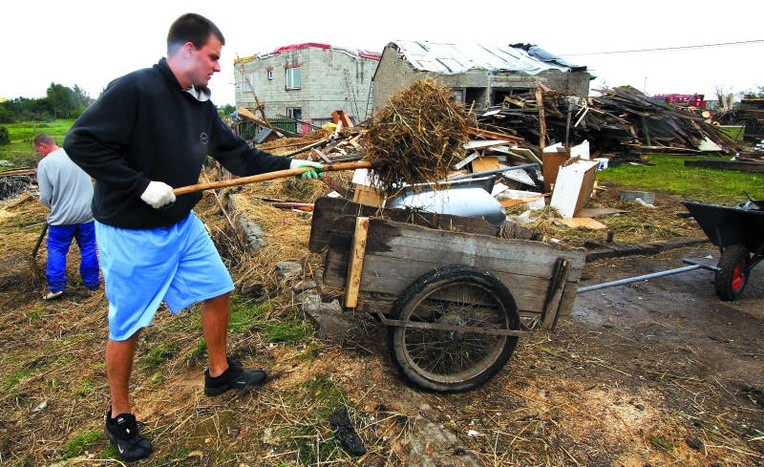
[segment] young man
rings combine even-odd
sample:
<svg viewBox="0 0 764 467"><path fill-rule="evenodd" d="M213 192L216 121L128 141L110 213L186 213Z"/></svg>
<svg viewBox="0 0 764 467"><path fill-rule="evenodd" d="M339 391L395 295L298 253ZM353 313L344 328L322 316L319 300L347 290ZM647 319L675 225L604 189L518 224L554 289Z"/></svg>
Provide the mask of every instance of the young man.
<svg viewBox="0 0 764 467"><path fill-rule="evenodd" d="M96 180L93 209L96 220L96 232L109 305L109 337L106 348L107 374L112 406L106 414L106 432L126 461L148 457L153 448L139 433L127 393L137 340L141 329L149 325L161 302L165 301L173 315L197 302L202 302L202 325L208 353L208 368L205 372L205 395L213 396L231 389L261 385L266 379L265 371L240 368L226 356L229 311L229 296L234 287L229 274L202 223L192 210L203 194L197 192L176 197L172 188L196 184L205 158L210 155L235 175L244 176L297 167L313 167L302 176L315 178L323 165L272 155L250 147L221 121L207 85L213 74L220 71L219 59L225 40L220 30L205 17L189 12L171 24L167 39L167 56L151 68L139 70L112 81L99 98L76 120L63 145L74 161Z"/></svg>
<svg viewBox="0 0 764 467"><path fill-rule="evenodd" d="M80 251L80 275L86 287L92 291L100 287L99 269L91 204L93 196L93 185L90 176L70 160L64 149L59 147L51 136L44 134L37 134L33 140L33 148L42 158L37 167L37 178L41 202L51 210L47 218L48 227L46 273L49 292L42 298L46 300L56 299L64 293L66 286L66 260L71 243L75 239Z"/></svg>

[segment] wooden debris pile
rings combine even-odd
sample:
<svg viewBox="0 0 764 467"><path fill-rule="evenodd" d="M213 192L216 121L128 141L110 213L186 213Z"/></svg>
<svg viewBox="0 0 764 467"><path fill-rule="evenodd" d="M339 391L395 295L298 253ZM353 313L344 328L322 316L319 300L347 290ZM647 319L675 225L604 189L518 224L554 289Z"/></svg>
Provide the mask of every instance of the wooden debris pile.
<svg viewBox="0 0 764 467"><path fill-rule="evenodd" d="M0 176L0 200L4 200L18 195L21 193L29 191L36 185L36 176L33 169L22 169L20 170L4 172Z"/></svg>
<svg viewBox="0 0 764 467"><path fill-rule="evenodd" d="M622 141L623 145L641 152L697 152L702 140L708 139L722 148L722 152L734 152L739 148L737 142L723 134L712 124L708 116L688 108L682 108L654 101L638 90L628 87L620 87L601 91L601 96L592 98L592 107L609 115L618 115L628 121L637 137L637 141Z"/></svg>
<svg viewBox="0 0 764 467"><path fill-rule="evenodd" d="M719 113L717 119L720 123L733 125L744 124L745 128L744 135L745 140L751 142L756 142L764 139L764 98L746 98L741 100L739 104L736 108Z"/></svg>
<svg viewBox="0 0 764 467"><path fill-rule="evenodd" d="M258 145L259 149L275 154L301 159L309 159L324 163L335 163L359 160L363 155L360 150L361 127L344 127L335 131L330 131L322 129L301 137L283 138L277 139Z"/></svg>
<svg viewBox="0 0 764 467"><path fill-rule="evenodd" d="M513 133L524 138L527 142L538 143L534 149L539 152L544 146L558 142L573 145L585 140L589 141L594 155L606 155L612 158L655 152L670 152L690 154L700 153L699 146L706 138L719 146L724 153L733 153L739 150L738 142L719 132L706 116L688 109L679 108L655 101L639 91L630 87L620 87L598 91L600 96L583 99L573 98L558 92L546 91L541 98L538 92L512 96L504 101L501 106L489 108L477 118L481 127Z"/></svg>
<svg viewBox="0 0 764 467"><path fill-rule="evenodd" d="M465 155L465 143L470 139L467 131L470 121L463 106L453 103L449 89L434 80L428 78L416 82L400 91L390 99L386 107L376 113L362 140L365 152L364 159L372 163L374 175L384 191L390 193L401 187L401 182L412 184L434 182L445 178L451 167L463 159Z"/></svg>

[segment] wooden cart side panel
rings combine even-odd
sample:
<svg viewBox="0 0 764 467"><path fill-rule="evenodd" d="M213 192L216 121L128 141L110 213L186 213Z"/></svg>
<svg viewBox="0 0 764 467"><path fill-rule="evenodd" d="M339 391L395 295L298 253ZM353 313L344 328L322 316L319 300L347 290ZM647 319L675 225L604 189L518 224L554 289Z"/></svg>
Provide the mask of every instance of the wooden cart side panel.
<svg viewBox="0 0 764 467"><path fill-rule="evenodd" d="M543 243L525 240L513 240L441 230L371 218L360 291L398 296L405 287L423 274L437 267L453 264L469 265L492 272L508 286L520 309L539 313L543 310L549 285L557 258L564 257L571 261L571 270L566 282L578 282L584 262L584 253L576 250L562 251ZM355 220L351 217L338 219L331 231L332 236L324 267L324 281L328 286L345 287L350 247Z"/></svg>
<svg viewBox="0 0 764 467"><path fill-rule="evenodd" d="M391 257L375 254L368 254L364 260L364 264L360 287L362 293L372 293L396 296L400 295L406 287L419 277L437 267L455 264L469 265L488 270L480 261L470 262L461 262L457 260L448 263L421 261L409 258ZM520 309L526 311L540 313L544 306L546 291L549 285L548 281L539 277L526 276L493 270L491 272L507 285ZM346 285L346 276L342 274L334 274L327 272L333 270L337 272L347 264L348 253L330 250L327 259L324 280L327 286L342 288Z"/></svg>
<svg viewBox="0 0 764 467"><path fill-rule="evenodd" d="M399 222L416 224L443 230L467 232L492 236L498 236L499 228L489 223L483 219L469 218L454 215L417 212L401 209L380 209L340 199L322 197L315 202L311 226L311 233L309 241L309 248L311 252L319 253L326 248L334 235L331 231L333 225L339 217L352 216L377 217Z"/></svg>

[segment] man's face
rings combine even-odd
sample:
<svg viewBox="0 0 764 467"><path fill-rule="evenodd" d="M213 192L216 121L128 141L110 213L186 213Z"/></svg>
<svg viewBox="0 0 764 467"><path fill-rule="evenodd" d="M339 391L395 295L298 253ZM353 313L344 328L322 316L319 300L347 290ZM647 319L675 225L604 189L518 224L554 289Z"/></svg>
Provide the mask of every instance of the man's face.
<svg viewBox="0 0 764 467"><path fill-rule="evenodd" d="M37 153L40 157L44 157L51 152L51 150L50 146L43 143L33 145L34 148Z"/></svg>
<svg viewBox="0 0 764 467"><path fill-rule="evenodd" d="M190 83L195 86L207 86L213 74L221 70L219 63L222 49L222 44L216 36L211 34L206 44L200 48L195 48L192 44L189 48L190 54L188 62L189 64L186 70L186 76Z"/></svg>

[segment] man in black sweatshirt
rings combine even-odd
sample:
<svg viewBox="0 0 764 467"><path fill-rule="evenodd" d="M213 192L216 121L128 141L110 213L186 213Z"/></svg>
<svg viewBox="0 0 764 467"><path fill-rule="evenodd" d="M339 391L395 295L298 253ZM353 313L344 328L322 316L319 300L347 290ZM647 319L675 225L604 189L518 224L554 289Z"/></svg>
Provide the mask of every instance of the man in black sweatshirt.
<svg viewBox="0 0 764 467"><path fill-rule="evenodd" d="M225 40L220 30L208 19L192 12L179 17L170 27L167 40L167 56L151 68L136 71L112 81L100 97L77 119L63 143L70 158L96 180L93 202L97 241L108 302L109 336L106 347L106 360L111 406L106 415L106 433L126 461L148 457L154 448L140 433L130 405L128 390L136 345L141 329L149 325L163 300L173 315L195 303L202 302L202 327L208 353L208 368L205 372L205 395L212 396L234 389L264 384L266 372L241 368L226 355L230 292L235 286L210 237L192 209L203 196L198 192L176 196L172 188L196 184L205 159L210 155L235 175L245 176L291 168L310 167L302 178L316 178L322 164L277 156L252 148L221 121L207 85L213 74L220 71L219 59Z"/></svg>

